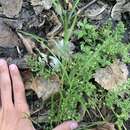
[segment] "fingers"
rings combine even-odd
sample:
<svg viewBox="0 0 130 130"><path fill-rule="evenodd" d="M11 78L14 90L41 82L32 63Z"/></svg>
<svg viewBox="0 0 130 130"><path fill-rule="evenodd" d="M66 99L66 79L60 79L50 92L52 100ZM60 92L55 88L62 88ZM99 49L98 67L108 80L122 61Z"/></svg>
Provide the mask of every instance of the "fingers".
<svg viewBox="0 0 130 130"><path fill-rule="evenodd" d="M9 66L10 73L12 81L13 90L14 98L14 102L16 109L17 107L19 111L23 112L27 112L27 113L29 112L27 102L26 103L25 90L24 85L21 78L19 71L16 65L13 64Z"/></svg>
<svg viewBox="0 0 130 130"><path fill-rule="evenodd" d="M73 130L77 128L78 127L78 123L74 121L69 121L65 122L62 124L53 129L54 130Z"/></svg>
<svg viewBox="0 0 130 130"><path fill-rule="evenodd" d="M12 96L11 82L8 68L6 61L2 59L0 59L0 85L1 99L2 107L7 108L13 107Z"/></svg>

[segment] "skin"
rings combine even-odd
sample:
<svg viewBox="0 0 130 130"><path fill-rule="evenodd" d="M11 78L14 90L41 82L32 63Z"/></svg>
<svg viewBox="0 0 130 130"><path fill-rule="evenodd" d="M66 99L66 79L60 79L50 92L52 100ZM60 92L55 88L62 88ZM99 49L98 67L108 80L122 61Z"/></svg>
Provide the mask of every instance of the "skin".
<svg viewBox="0 0 130 130"><path fill-rule="evenodd" d="M27 118L25 113L29 114L30 113L29 110L25 95L25 92L24 85L21 78L19 71L16 65L13 64L8 67L8 66L5 60L1 59L0 60L0 130L35 130L35 128L33 126L31 121ZM78 126L77 122L73 121L67 121L53 129L54 130L72 130L78 127ZM13 98L14 100L14 101L12 100Z"/></svg>

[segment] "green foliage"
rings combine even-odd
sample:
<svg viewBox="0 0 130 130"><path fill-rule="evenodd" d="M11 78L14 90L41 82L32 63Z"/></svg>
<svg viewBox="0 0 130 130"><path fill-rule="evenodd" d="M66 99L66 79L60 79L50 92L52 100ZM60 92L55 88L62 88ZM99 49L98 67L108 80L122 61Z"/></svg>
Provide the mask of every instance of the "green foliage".
<svg viewBox="0 0 130 130"><path fill-rule="evenodd" d="M105 90L99 86L98 86L91 81L96 70L102 67L109 65L114 62L118 58L119 58L126 63L130 63L129 53L128 53L130 46L122 43L122 39L125 29L123 23L119 23L116 29L112 31L110 22L103 27L99 29L92 25L87 22L87 20L83 20L85 21L80 21L77 25L77 30L75 30L74 34L80 41L81 46L80 47L81 51L73 55L73 57L66 61L67 60L62 59L61 62L60 72L55 72L59 77L62 82L62 88L58 102L54 100L56 98L52 97L49 118L49 122L57 124L65 120L73 119L79 121L87 114L90 119L87 123L92 124L89 126L93 126L93 120L99 121L103 121L113 122L118 125L119 128L123 126L123 122L128 119L128 114L130 111L130 96L129 92L130 80L124 85L118 87L118 90L108 91ZM91 120L91 109L96 112L98 116ZM39 65L39 61L34 64L34 68L37 72L37 65L39 70L43 69ZM105 114L101 112L103 107L113 115L108 115L109 113ZM124 97L126 93L129 95L126 101ZM46 68L41 72L47 74ZM49 72L48 75L52 75ZM106 118L109 116L112 118Z"/></svg>
<svg viewBox="0 0 130 130"><path fill-rule="evenodd" d="M59 122L64 120L73 119L80 121L82 116L78 109L79 105L85 112L85 113L89 112L89 110L93 109L96 111L98 110L100 116L97 118L97 122L99 120L105 120L107 119L105 119L107 115L103 115L101 112L102 107L104 107L113 111L113 109L108 106L108 104L113 106L115 103L115 105L120 108L118 109L116 114L113 114L110 120L107 120L111 122L114 117L114 122L119 125L119 121L120 123L122 120L121 127L124 121L128 119L128 112L130 112L129 108L130 104L129 99L124 101L120 99L119 92L114 91L112 95L111 96L111 92L107 92L101 88L92 84L90 81L92 78L94 73L98 68L103 67L110 64L117 58L121 58L123 60L121 61L129 62L128 52L129 48L129 45L126 45L122 43L122 39L124 31L124 27L122 23L119 23L116 29L117 30L112 31L110 24L106 25L103 29L98 30L93 26L87 23L87 21L83 21L78 24L78 30L76 30L76 35L80 39L81 45L81 52L75 54L72 59L68 62L63 62L64 67L67 74L64 75L64 72L61 68L61 72L59 75L63 82L64 86L63 85L63 90L61 94L59 108L57 112L55 108L54 108L50 110L56 113L54 115L50 115L50 119ZM109 98L108 99L108 95L110 94ZM128 88L125 90L128 91ZM122 86L123 88L126 86ZM84 98L87 97L87 99ZM128 107L123 107L126 106Z"/></svg>
<svg viewBox="0 0 130 130"><path fill-rule="evenodd" d="M50 69L46 69L46 67L45 58L41 57L43 56L31 57L32 56L28 57L28 64L30 68L33 73L34 76L42 76L47 79L48 77L49 79L50 75L53 75L54 74L52 70Z"/></svg>
<svg viewBox="0 0 130 130"><path fill-rule="evenodd" d="M117 89L110 92L106 95L106 97L105 102L107 107L112 110L112 111L116 118L117 119L115 123L120 126L123 126L124 121L127 121L129 119L130 105L130 97L129 99L130 95L130 78L127 83L126 83L121 86L120 87L117 91Z"/></svg>
<svg viewBox="0 0 130 130"><path fill-rule="evenodd" d="M78 15L76 11L76 7L77 7L80 1L81 0L74 0L73 2L73 6L71 10L64 9L64 8L61 3L64 3L65 5L67 4L66 1L59 2L61 1L59 0L53 0L53 6L55 10L60 17L64 30L64 43L67 44L68 44L69 41L73 33L75 26L77 22L77 19Z"/></svg>

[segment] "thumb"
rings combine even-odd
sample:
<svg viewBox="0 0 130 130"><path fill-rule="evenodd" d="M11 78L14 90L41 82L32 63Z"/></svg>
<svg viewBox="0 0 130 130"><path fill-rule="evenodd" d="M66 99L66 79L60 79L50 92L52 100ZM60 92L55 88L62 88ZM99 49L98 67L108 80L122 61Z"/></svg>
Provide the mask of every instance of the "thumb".
<svg viewBox="0 0 130 130"><path fill-rule="evenodd" d="M54 130L73 130L77 128L78 127L78 123L75 121L67 121L62 124L53 129Z"/></svg>

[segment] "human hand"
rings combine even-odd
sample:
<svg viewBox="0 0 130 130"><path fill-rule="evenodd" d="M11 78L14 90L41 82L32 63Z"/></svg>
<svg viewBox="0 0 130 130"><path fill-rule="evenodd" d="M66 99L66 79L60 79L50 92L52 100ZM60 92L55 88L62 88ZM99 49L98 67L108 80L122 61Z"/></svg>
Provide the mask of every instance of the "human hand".
<svg viewBox="0 0 130 130"><path fill-rule="evenodd" d="M29 114L29 109L26 101L24 85L21 78L20 74L16 65L11 65L10 64L9 69L5 60L0 59L0 130L35 130L33 126L31 121L27 118L24 117L26 116L24 115ZM79 126L78 125L75 121L67 121L60 125L55 128L54 130L70 130L74 129Z"/></svg>

